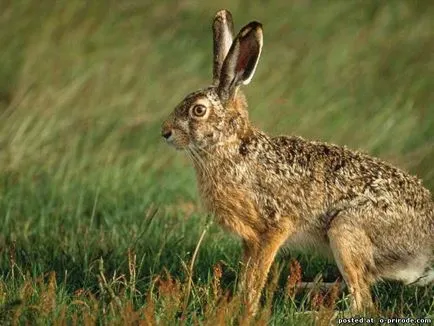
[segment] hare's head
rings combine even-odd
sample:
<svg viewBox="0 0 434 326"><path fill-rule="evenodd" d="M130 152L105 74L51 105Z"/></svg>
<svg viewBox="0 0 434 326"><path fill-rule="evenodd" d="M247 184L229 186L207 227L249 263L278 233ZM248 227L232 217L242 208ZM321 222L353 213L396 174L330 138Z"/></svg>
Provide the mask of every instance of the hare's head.
<svg viewBox="0 0 434 326"><path fill-rule="evenodd" d="M246 99L239 89L240 85L249 83L255 71L261 53L262 43L262 25L257 22L252 22L242 28L238 35L233 40L233 24L231 15L226 9L217 13L214 19L213 26L214 55L213 82L211 86L189 94L184 99L175 109L162 126L162 136L170 143L179 149L195 148L200 149L210 149L215 146L231 142L244 133L249 127Z"/></svg>

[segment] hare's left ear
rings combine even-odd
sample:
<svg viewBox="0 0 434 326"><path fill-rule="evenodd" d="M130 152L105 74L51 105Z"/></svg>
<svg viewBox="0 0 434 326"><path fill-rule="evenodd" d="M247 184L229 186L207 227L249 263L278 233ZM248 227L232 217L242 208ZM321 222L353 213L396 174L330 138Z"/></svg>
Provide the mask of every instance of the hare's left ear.
<svg viewBox="0 0 434 326"><path fill-rule="evenodd" d="M242 29L234 40L225 59L221 70L219 82L217 90L220 97L223 101L226 101L236 94L237 88L242 84L246 85L251 81L258 63L262 48L263 42L263 38L262 25L257 22L252 22L242 28Z"/></svg>
<svg viewBox="0 0 434 326"><path fill-rule="evenodd" d="M227 55L232 44L233 38L233 21L232 16L230 12L226 10L220 10L215 15L212 27L213 31L213 54L214 58L213 63L213 85L217 86L219 82L221 69L224 61Z"/></svg>

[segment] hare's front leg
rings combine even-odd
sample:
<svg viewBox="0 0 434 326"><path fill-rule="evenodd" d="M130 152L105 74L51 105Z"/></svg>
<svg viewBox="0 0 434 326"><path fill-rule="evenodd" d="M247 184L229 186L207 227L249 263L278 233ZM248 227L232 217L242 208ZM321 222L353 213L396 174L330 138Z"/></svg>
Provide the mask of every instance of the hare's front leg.
<svg viewBox="0 0 434 326"><path fill-rule="evenodd" d="M239 286L242 294L246 301L248 312L253 315L256 313L261 294L267 278L270 268L279 249L286 239L288 235L274 232L269 232L269 233L262 235L258 241L244 240L243 245L244 249L243 258L243 264L241 273Z"/></svg>

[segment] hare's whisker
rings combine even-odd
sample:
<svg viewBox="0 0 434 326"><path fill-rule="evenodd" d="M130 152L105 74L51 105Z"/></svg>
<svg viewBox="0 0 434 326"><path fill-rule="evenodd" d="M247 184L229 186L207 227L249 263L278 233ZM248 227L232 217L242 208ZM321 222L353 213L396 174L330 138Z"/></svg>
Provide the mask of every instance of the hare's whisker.
<svg viewBox="0 0 434 326"><path fill-rule="evenodd" d="M213 183L215 185L217 184L214 177L212 172L210 171L208 166L203 159L196 148L192 147L189 147L190 152L192 156L197 163L199 167L206 177L208 177Z"/></svg>

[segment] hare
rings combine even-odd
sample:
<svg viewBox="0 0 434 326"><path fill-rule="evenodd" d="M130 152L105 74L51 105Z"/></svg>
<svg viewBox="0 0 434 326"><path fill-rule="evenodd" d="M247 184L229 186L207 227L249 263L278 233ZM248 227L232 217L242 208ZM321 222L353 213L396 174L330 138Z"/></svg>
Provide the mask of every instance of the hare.
<svg viewBox="0 0 434 326"><path fill-rule="evenodd" d="M199 190L203 204L221 226L239 236L243 243L243 264L240 285L250 310L255 313L271 265L280 247L289 244L311 246L332 255L350 291L351 307L357 312L374 307L369 286L381 279L401 280L407 284L428 284L434 280L434 203L431 194L418 179L379 159L340 146L314 141L309 141L297 136L269 136L251 124L248 116L247 102L239 86L249 84L255 72L263 45L262 25L255 21L248 23L233 39L233 22L230 12L223 10L216 13L213 23L214 58L212 85L187 95L162 125L162 136L173 146L189 155L195 168Z"/></svg>

